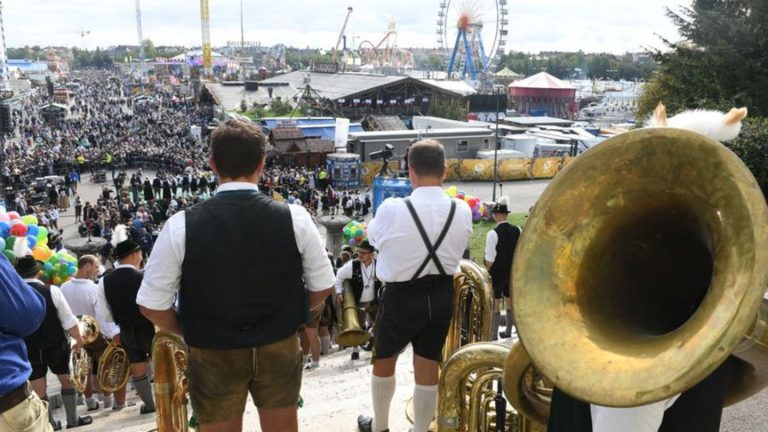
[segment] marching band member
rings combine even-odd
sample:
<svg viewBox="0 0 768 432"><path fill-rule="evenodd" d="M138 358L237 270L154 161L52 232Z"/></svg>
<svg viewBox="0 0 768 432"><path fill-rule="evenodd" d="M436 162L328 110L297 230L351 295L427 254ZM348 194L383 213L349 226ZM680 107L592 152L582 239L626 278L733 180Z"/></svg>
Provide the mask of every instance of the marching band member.
<svg viewBox="0 0 768 432"><path fill-rule="evenodd" d="M38 329L46 316L46 301L43 295L26 284L16 272L8 260L3 255L0 259L0 336L0 431L5 432L20 430L31 432L50 432L52 428L47 416L48 408L47 402L42 402L35 392L30 392L28 382L32 372L32 368L28 359L24 338L30 335Z"/></svg>
<svg viewBox="0 0 768 432"><path fill-rule="evenodd" d="M308 212L302 207L278 202L259 192L257 185L265 167L266 140L262 131L250 122L228 121L216 129L211 136L209 163L221 182L215 196L171 217L164 226L147 265L147 273L137 298L143 313L161 328L183 336L189 348L187 375L192 405L202 432L220 431L235 432L242 430L242 417L249 392L257 408L262 430L266 432L298 431L297 407L304 361L296 332L306 319L308 311L322 308L333 287L333 271L320 236ZM178 296L179 312L174 309L174 300Z"/></svg>
<svg viewBox="0 0 768 432"><path fill-rule="evenodd" d="M337 272L335 285L338 304L343 306L343 282L348 280L354 296L358 312L360 325L365 325L368 321L373 328L376 318L376 312L378 303L377 296L382 284L376 277L376 266L374 258L374 248L367 240L362 242L358 248L358 257L344 264ZM359 347L355 346L351 356L351 360L359 360Z"/></svg>
<svg viewBox="0 0 768 432"><path fill-rule="evenodd" d="M440 187L447 174L444 148L438 141L422 140L412 145L408 154L409 172L414 190L410 198L388 198L379 208L375 218L368 226L369 240L379 251L376 269L378 277L385 285L377 326L373 357L372 396L374 417L360 416L358 420L359 431L388 431L389 408L395 389L395 366L398 355L410 342L413 346L415 386L414 397L414 432L426 432L435 412L438 378L438 364L453 312L453 275L459 271L459 264L472 232L472 213L467 203L446 196Z"/></svg>
<svg viewBox="0 0 768 432"><path fill-rule="evenodd" d="M40 327L33 333L25 338L29 358L32 368L30 379L32 388L42 400L47 400L47 386L46 375L49 369L56 375L61 384L61 394L67 417L67 429L90 424L94 420L89 416L77 416L76 393L70 380L70 358L71 350L67 332L75 341L75 348L81 348L83 344L76 319L60 289L54 285L47 286L37 278L42 268L39 262L29 255L17 258L16 270L26 283L45 298L46 306L46 315ZM54 430L61 430L61 424L53 418L52 411L49 405L49 420Z"/></svg>
<svg viewBox="0 0 768 432"><path fill-rule="evenodd" d="M143 272L139 270L142 260L141 246L128 237L127 227L118 224L113 235L114 255L118 264L115 269L99 281L96 310L98 322L109 323L103 330L104 336L112 338L112 342L124 348L131 364L132 382L143 404L140 408L140 415L155 412L155 407L151 384L147 373L152 343L155 332L153 324L142 315L136 302L136 297L143 278ZM115 404L113 409L121 409L125 406L124 389L115 395Z"/></svg>
<svg viewBox="0 0 768 432"><path fill-rule="evenodd" d="M72 311L77 316L83 316L87 315L96 318L96 307L98 295L98 286L94 281L99 273L99 259L92 255L84 255L78 259L78 269L73 279L62 284L60 288ZM119 330L114 324L107 322L99 322L101 331L96 340L88 344L84 347L90 358L92 363L90 376L84 392L87 407L90 412L99 408L99 404L93 397L93 387L97 382L96 377L98 370L99 360L108 343L103 333L118 334ZM104 394L105 408L112 408L113 398L111 394ZM121 401L125 398L125 389L121 389L122 393Z"/></svg>
<svg viewBox="0 0 768 432"><path fill-rule="evenodd" d="M507 221L508 213L508 197L501 197L491 210L494 219L497 224L495 228L487 233L485 247L485 265L488 270L493 282L494 297L493 302L493 310L492 339L496 340L498 336L506 338L511 337L511 329L514 323L512 303L510 292L511 282L510 278L515 249L522 230L518 225L512 225ZM503 299L506 299L506 330L501 335L498 331L500 318L499 306Z"/></svg>

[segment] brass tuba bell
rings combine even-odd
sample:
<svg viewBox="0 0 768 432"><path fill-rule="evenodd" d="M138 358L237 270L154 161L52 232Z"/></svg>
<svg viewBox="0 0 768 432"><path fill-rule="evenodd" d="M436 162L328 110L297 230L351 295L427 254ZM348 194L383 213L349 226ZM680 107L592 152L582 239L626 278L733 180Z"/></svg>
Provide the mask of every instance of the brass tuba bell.
<svg viewBox="0 0 768 432"><path fill-rule="evenodd" d="M152 347L152 361L155 374L154 379L156 405L157 409L157 432L184 432L188 430L187 405L187 397L188 387L187 378L185 374L187 366L187 347L181 338L166 331L158 330L154 337Z"/></svg>
<svg viewBox="0 0 768 432"><path fill-rule="evenodd" d="M732 353L740 361L739 376L726 401L732 404L757 392L768 383L766 313L762 298L768 284L768 211L763 194L746 166L724 145L692 132L667 127L632 131L606 141L577 158L552 180L532 211L517 247L512 277L515 314L519 336L535 368L565 392L578 399L605 406L635 406L651 403L683 392L706 377ZM521 391L519 382L505 382L506 395ZM509 355L504 370L526 366Z"/></svg>
<svg viewBox="0 0 768 432"><path fill-rule="evenodd" d="M362 329L362 324L359 318L359 310L355 301L354 295L348 281L344 281L343 307L342 322L342 328L340 332L336 337L336 342L341 346L352 347L366 344L371 338L371 334Z"/></svg>

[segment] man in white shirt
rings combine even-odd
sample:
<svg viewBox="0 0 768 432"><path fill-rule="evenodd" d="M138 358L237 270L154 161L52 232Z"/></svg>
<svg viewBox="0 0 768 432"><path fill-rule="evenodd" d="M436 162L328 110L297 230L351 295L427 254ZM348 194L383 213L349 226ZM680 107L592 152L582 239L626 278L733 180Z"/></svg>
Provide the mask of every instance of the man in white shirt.
<svg viewBox="0 0 768 432"><path fill-rule="evenodd" d="M414 432L426 432L435 412L438 380L438 365L453 311L453 275L459 271L459 265L472 231L472 215L469 206L464 202L447 197L442 190L442 183L447 174L444 148L438 141L424 140L411 145L408 157L409 173L414 191L408 199L392 198L385 200L379 208L375 218L368 226L369 240L379 251L376 269L378 277L385 285L374 345L372 392L374 419L363 415L358 418L358 430L379 432L388 430L389 407L395 390L395 367L398 355L409 343L413 345L415 386L414 397Z"/></svg>
<svg viewBox="0 0 768 432"><path fill-rule="evenodd" d="M353 294L360 324L370 329L373 334L373 327L376 320L377 299L381 283L376 277L375 262L373 258L375 250L367 240L362 242L358 248L358 258L347 262L337 271L335 287L338 304L344 306L344 281L348 282ZM359 347L355 346L351 357L352 361L359 359Z"/></svg>
<svg viewBox="0 0 768 432"><path fill-rule="evenodd" d="M33 333L25 338L28 356L32 369L32 373L29 378L32 388L42 400L47 400L47 384L46 377L48 370L57 375L61 385L61 393L67 419L67 429L90 424L94 420L89 416L77 416L76 395L70 377L70 342L66 335L69 334L75 341L74 349L82 347L83 343L79 330L77 321L60 289L54 285L46 285L37 278L42 266L31 256L23 256L17 260L15 267L18 273L30 287L42 294L46 301L46 315L40 327ZM55 431L61 429L61 424L53 418L51 409L49 406L49 420Z"/></svg>
<svg viewBox="0 0 768 432"><path fill-rule="evenodd" d="M98 286L94 281L100 272L98 259L92 255L84 255L78 259L78 269L73 279L62 284L61 291L69 304L72 311L76 316L86 316L97 317L96 309L98 294ZM102 333L92 342L84 346L92 361L91 376L85 389L86 404L89 411L99 409L99 404L93 397L93 385L98 382L95 378L98 371L99 360L108 343L103 333L116 334L120 331L113 323L102 321L98 323ZM105 394L105 408L110 408L112 404L112 398L110 394ZM122 401L125 397L125 389L122 389Z"/></svg>
<svg viewBox="0 0 768 432"><path fill-rule="evenodd" d="M214 197L176 214L167 221L156 242L137 299L143 314L161 328L183 336L189 348L187 375L190 385L191 402L202 432L237 432L242 430L242 419L248 394L252 396L264 432L289 432L298 430L297 408L303 364L297 333L311 311L322 309L333 288L334 275L318 231L308 212L303 207L277 202L259 192L257 185L264 169L267 142L262 131L251 122L229 121L215 129L211 137L210 165L219 179L220 185ZM178 297L179 314L174 305Z"/></svg>

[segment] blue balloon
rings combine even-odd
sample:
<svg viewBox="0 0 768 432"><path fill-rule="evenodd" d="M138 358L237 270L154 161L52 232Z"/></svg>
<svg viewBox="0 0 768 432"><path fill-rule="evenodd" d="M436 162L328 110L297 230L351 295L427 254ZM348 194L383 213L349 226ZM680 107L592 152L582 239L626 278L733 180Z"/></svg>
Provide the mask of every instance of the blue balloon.
<svg viewBox="0 0 768 432"><path fill-rule="evenodd" d="M36 225L28 225L27 235L30 236L36 237L39 232L39 227Z"/></svg>
<svg viewBox="0 0 768 432"><path fill-rule="evenodd" d="M0 238L0 251L4 250L5 248L5 240L2 238Z"/></svg>
<svg viewBox="0 0 768 432"><path fill-rule="evenodd" d="M47 262L46 262L43 267L45 268L43 269L47 272L51 271L53 269L53 265L51 263Z"/></svg>
<svg viewBox="0 0 768 432"><path fill-rule="evenodd" d="M37 242L37 240L35 236L28 235L27 237L28 245L30 249L34 248Z"/></svg>

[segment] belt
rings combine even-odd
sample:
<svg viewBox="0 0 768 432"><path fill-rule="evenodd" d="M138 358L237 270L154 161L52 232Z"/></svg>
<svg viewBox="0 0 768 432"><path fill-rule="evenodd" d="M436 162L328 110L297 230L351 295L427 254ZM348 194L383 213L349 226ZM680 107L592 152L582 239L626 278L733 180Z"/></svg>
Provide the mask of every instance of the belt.
<svg viewBox="0 0 768 432"><path fill-rule="evenodd" d="M28 398L31 393L30 392L27 383L25 383L3 396L0 396L0 414L1 414L15 407Z"/></svg>

